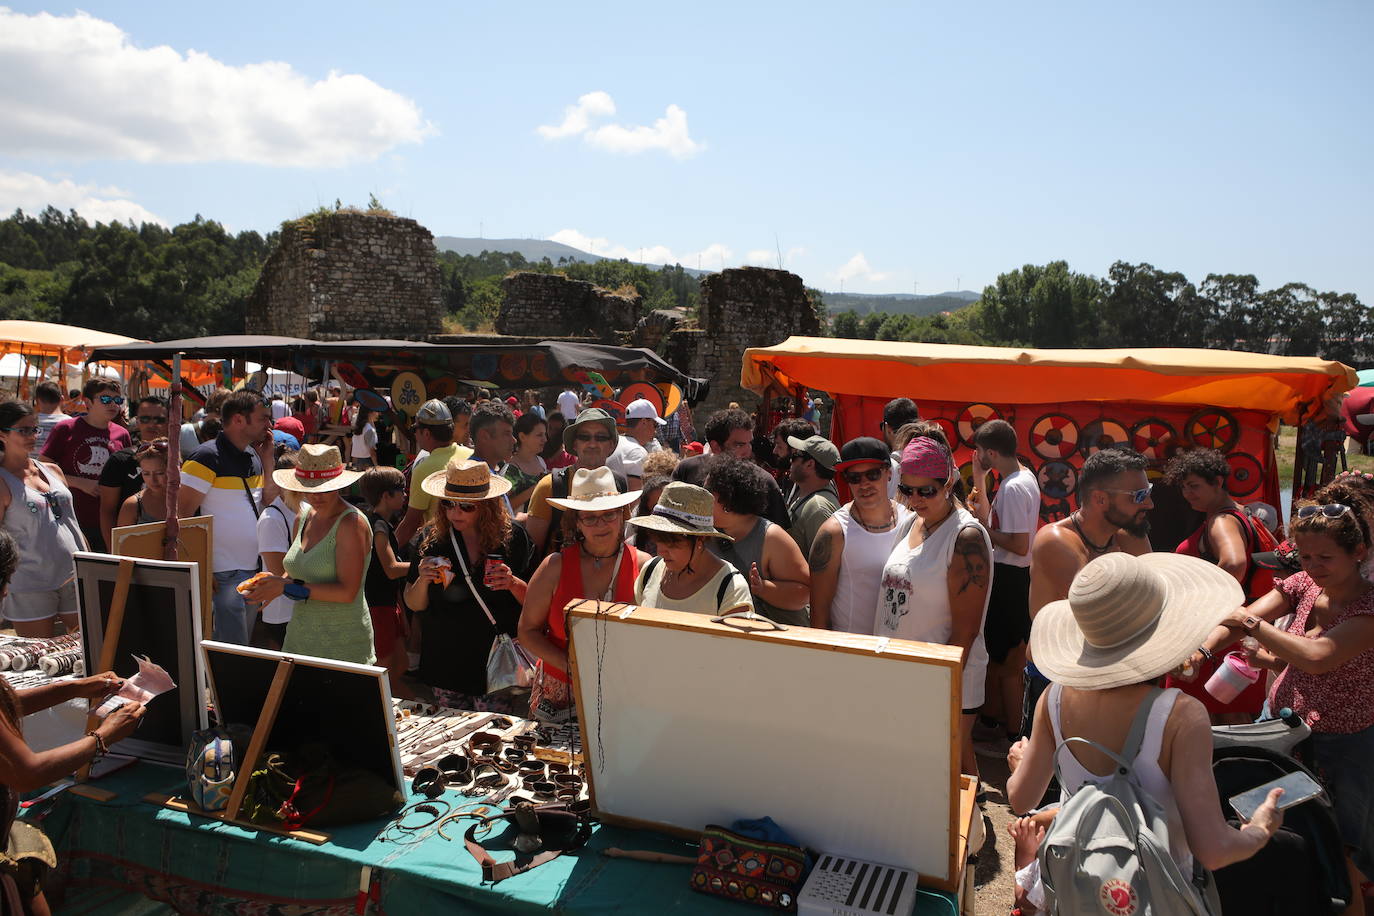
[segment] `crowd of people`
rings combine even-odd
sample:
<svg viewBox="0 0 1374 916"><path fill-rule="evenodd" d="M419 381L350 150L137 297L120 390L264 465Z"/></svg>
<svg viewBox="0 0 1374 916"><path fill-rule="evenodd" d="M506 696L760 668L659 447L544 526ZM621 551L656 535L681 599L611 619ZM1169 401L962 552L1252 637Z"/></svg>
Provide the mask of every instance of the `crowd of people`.
<svg viewBox="0 0 1374 916"><path fill-rule="evenodd" d="M960 768L977 777L979 754L1007 755L1011 807L1029 817L1014 826L1019 866L1054 815L1055 802L1040 808L1058 762L1062 797L1112 771L1108 758L1092 748L1060 747L1071 736L1120 750L1138 710L1148 721L1137 760L1170 816L1178 866L1215 868L1254 854L1283 822L1272 796L1241 829L1225 824L1210 773L1210 726L1248 722L1289 707L1314 731L1310 761L1332 793L1356 882L1374 874L1374 773L1362 763L1374 749L1374 596L1369 568L1374 478L1347 473L1296 508L1284 545L1266 552L1262 521L1230 498L1225 456L1201 449L1175 455L1162 476L1202 521L1180 544L1150 543L1154 491L1143 455L1118 446L1088 456L1078 477L1076 511L1042 526L1037 476L1020 461L1015 427L996 419L977 427L968 491L944 432L905 397L888 402L875 432L832 443L808 415L783 418L766 436L749 413L733 407L707 417L699 446L688 407L664 418L648 399L628 404L622 422L569 390L543 406L532 397L431 398L413 416L414 458L395 463L386 452L385 418L330 387L280 405L250 391L218 392L202 416L183 426L179 514L213 516L214 638L388 667L400 695L423 690L445 705L562 720L575 715L564 608L574 598L595 598L704 614L751 612L779 623L955 646L961 657ZM18 547L3 613L23 636L75 626L75 587L62 555L107 544L112 527L165 518L169 423L164 399L144 397L128 413L118 381L95 379L84 389L85 415L54 419L61 393L40 385L34 404L0 403L0 524ZM515 638L537 664L530 691L488 690L487 659L499 633ZM1260 673L1252 688L1222 702L1204 687L1229 651ZM320 441L331 426L351 431L343 446Z"/></svg>

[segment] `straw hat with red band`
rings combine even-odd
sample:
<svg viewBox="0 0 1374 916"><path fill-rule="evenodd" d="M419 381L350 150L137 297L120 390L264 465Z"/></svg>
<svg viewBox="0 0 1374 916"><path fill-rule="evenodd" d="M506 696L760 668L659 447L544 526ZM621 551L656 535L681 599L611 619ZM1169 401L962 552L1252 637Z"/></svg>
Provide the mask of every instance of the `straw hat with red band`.
<svg viewBox="0 0 1374 916"><path fill-rule="evenodd" d="M338 448L331 445L309 443L302 446L297 454L298 466L294 468L281 469L273 472L273 479L281 489L304 493L328 492L348 487L362 476L362 472L346 470Z"/></svg>
<svg viewBox="0 0 1374 916"><path fill-rule="evenodd" d="M472 459L450 460L443 470L428 475L420 484L422 490L426 493L440 498L465 502L474 502L502 496L511 489L511 484L503 477L493 477L486 462Z"/></svg>

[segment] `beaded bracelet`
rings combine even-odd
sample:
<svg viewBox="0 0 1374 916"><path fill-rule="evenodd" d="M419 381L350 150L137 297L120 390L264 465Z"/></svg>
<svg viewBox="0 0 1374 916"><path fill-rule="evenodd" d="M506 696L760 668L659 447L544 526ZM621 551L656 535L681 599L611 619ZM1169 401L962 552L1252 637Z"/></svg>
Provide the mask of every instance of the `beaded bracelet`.
<svg viewBox="0 0 1374 916"><path fill-rule="evenodd" d="M94 739L96 744L96 749L92 759L93 763L104 757L108 751L107 745L103 739L96 731L93 730L86 733L86 736Z"/></svg>

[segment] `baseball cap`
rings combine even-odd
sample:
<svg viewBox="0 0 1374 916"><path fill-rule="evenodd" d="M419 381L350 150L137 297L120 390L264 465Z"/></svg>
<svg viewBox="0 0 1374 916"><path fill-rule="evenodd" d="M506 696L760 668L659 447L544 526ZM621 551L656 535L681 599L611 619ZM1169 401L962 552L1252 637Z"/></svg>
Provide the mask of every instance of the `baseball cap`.
<svg viewBox="0 0 1374 916"><path fill-rule="evenodd" d="M453 421L453 417L446 404L438 398L426 401L417 413L415 418L417 423L428 425L440 426L451 425Z"/></svg>
<svg viewBox="0 0 1374 916"><path fill-rule="evenodd" d="M846 442L840 450L840 460L835 466L835 470L843 470L852 465L869 462L877 462L890 464L891 456L887 446L878 439L871 437L859 437Z"/></svg>
<svg viewBox="0 0 1374 916"><path fill-rule="evenodd" d="M272 432L274 443L285 445L289 449L296 450L300 448L300 443L297 437L279 428L275 428Z"/></svg>
<svg viewBox="0 0 1374 916"><path fill-rule="evenodd" d="M829 470L834 470L840 458L840 453L833 443L819 435L814 435L802 440L791 436L787 437L787 442L792 448L809 456L822 466Z"/></svg>
<svg viewBox="0 0 1374 916"><path fill-rule="evenodd" d="M630 402L626 409L626 420L633 420L651 418L659 425L665 425L667 421L660 417L654 404L646 398L641 398Z"/></svg>
<svg viewBox="0 0 1374 916"><path fill-rule="evenodd" d="M285 417L275 421L273 427L274 431L280 431L292 436L299 441L303 441L305 437L305 432L304 427L301 421L293 417Z"/></svg>

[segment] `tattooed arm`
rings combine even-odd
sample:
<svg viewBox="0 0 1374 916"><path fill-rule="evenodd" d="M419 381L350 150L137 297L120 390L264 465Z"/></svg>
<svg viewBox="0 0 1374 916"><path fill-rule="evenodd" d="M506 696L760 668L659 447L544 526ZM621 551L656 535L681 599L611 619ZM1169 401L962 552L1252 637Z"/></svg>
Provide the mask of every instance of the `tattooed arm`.
<svg viewBox="0 0 1374 916"><path fill-rule="evenodd" d="M968 652L982 628L983 618L991 577L991 561L984 532L977 525L969 525L962 529L957 536L948 573L948 586L953 630L948 644L960 646L964 651L963 661L967 661Z"/></svg>
<svg viewBox="0 0 1374 916"><path fill-rule="evenodd" d="M844 537L839 522L832 516L822 524L812 544L809 557L811 576L810 594L811 606L810 626L820 629L829 629L832 603L837 589L838 577L844 549Z"/></svg>

